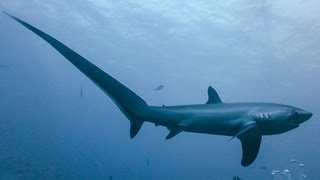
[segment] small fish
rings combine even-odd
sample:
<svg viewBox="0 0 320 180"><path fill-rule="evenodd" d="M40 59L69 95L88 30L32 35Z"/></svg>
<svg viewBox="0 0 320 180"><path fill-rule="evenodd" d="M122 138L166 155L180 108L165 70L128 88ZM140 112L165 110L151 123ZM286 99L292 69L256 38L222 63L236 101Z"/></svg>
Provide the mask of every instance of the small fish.
<svg viewBox="0 0 320 180"><path fill-rule="evenodd" d="M238 176L234 176L233 179L234 180L243 180Z"/></svg>
<svg viewBox="0 0 320 180"><path fill-rule="evenodd" d="M258 167L260 168L258 169L263 170L268 170L268 167L264 165Z"/></svg>
<svg viewBox="0 0 320 180"><path fill-rule="evenodd" d="M158 86L153 90L157 91L162 90L164 87L164 85L160 85Z"/></svg>
<svg viewBox="0 0 320 180"><path fill-rule="evenodd" d="M295 163L297 161L295 159L291 159L291 163Z"/></svg>
<svg viewBox="0 0 320 180"><path fill-rule="evenodd" d="M83 90L84 89L80 88L80 96L82 99L83 95Z"/></svg>
<svg viewBox="0 0 320 180"><path fill-rule="evenodd" d="M145 158L147 166L149 167L150 163L149 159L148 158L147 156L146 159Z"/></svg>
<svg viewBox="0 0 320 180"><path fill-rule="evenodd" d="M297 166L302 167L306 166L302 163L301 163Z"/></svg>

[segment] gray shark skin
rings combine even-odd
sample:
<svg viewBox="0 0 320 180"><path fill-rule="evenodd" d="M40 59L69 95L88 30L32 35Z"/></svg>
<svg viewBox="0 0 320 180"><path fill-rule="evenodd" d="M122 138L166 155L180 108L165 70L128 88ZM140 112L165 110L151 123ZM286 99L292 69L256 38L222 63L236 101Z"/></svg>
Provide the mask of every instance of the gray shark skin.
<svg viewBox="0 0 320 180"><path fill-rule="evenodd" d="M182 132L203 133L208 134L230 136L230 140L237 137L241 142L242 146L242 158L241 162L242 166L248 166L255 160L258 154L260 147L262 135L273 135L287 132L298 127L302 123L311 118L312 113L306 111L295 107L280 104L264 103L223 103L216 90L209 86L208 91L208 101L204 104L173 106L161 106L163 107L150 106L140 97L128 88L77 53L59 41L42 31L16 17L4 12L7 15L43 39L61 54L70 62L93 82L106 94L111 98L118 107L130 121L130 137L134 139L144 122L149 122L153 123L157 126L164 126L168 128L169 133L165 139L169 139Z"/></svg>

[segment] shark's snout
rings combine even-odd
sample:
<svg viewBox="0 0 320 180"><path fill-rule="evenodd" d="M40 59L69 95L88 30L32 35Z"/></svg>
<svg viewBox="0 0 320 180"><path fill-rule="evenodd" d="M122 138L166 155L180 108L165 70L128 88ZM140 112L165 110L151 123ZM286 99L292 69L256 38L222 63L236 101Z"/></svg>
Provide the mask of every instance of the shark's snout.
<svg viewBox="0 0 320 180"><path fill-rule="evenodd" d="M303 110L296 110L296 115L297 119L296 117L297 123L298 123L300 124L308 120L312 117L313 114L310 112Z"/></svg>
<svg viewBox="0 0 320 180"><path fill-rule="evenodd" d="M313 114L311 112L305 111L301 113L301 115L303 118L307 120L311 118Z"/></svg>

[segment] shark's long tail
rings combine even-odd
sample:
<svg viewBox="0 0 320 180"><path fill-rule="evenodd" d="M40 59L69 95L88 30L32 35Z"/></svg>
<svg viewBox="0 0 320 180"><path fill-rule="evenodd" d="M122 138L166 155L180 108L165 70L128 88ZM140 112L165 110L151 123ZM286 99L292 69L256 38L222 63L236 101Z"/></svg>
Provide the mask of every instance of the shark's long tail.
<svg viewBox="0 0 320 180"><path fill-rule="evenodd" d="M43 39L48 43L68 60L78 69L84 74L92 81L110 97L130 121L130 137L132 138L136 136L140 129L144 121L144 118L147 114L149 109L147 103L141 98L128 88L112 77L93 64L83 57L56 39L22 20L5 12L2 12L7 15L28 29L36 34Z"/></svg>

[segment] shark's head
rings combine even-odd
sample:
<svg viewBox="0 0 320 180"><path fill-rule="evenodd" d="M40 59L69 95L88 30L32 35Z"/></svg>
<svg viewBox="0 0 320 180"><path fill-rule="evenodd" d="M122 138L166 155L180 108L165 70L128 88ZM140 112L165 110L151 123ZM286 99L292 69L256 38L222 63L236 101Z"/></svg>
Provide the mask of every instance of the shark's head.
<svg viewBox="0 0 320 180"><path fill-rule="evenodd" d="M293 111L293 117L290 118L292 119L291 123L295 124L299 124L298 125L308 120L312 117L313 114L310 112L297 108L296 107Z"/></svg>
<svg viewBox="0 0 320 180"><path fill-rule="evenodd" d="M282 133L298 127L301 124L308 120L312 117L312 113L301 109L300 108L284 106L284 107L274 109L273 111L271 108L269 112L263 113L253 114L253 118L256 122L262 126L264 126L265 131L266 130L272 134Z"/></svg>

